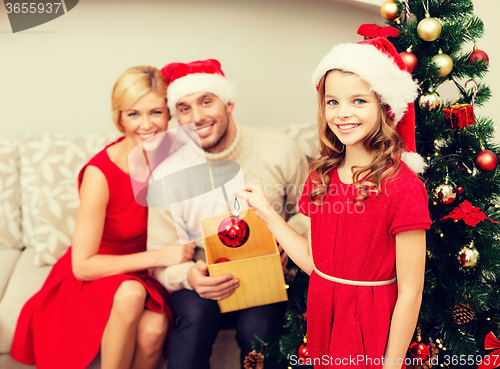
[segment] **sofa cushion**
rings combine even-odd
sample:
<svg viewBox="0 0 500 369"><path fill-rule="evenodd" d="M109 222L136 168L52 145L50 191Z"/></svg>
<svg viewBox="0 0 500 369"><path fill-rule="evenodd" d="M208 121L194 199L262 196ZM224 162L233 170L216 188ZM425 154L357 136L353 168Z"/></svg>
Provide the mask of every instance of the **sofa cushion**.
<svg viewBox="0 0 500 369"><path fill-rule="evenodd" d="M117 135L84 135L78 136L66 134L45 134L39 135L27 134L21 138L20 153L20 171L23 241L26 246L35 248L34 262L37 266L54 264L65 251L70 244L75 222L76 214L79 202L77 179L79 172L92 156L114 139Z"/></svg>
<svg viewBox="0 0 500 369"><path fill-rule="evenodd" d="M10 279L12 271L13 270L20 255L22 251L18 249L0 249L0 300L1 300L6 287Z"/></svg>
<svg viewBox="0 0 500 369"><path fill-rule="evenodd" d="M13 336L20 312L26 301L40 289L51 269L51 266L38 267L33 264L33 260L35 253L34 248L26 248L21 254L18 261L15 266L4 294L0 302L0 354L9 353L11 348Z"/></svg>
<svg viewBox="0 0 500 369"><path fill-rule="evenodd" d="M15 361L11 358L9 354L0 354L0 368L5 369L36 369L36 366L30 366L19 363Z"/></svg>
<svg viewBox="0 0 500 369"><path fill-rule="evenodd" d="M309 162L319 157L319 136L318 129L316 124L309 124L307 125L293 125L288 128L284 131L294 138L298 142L301 149L307 157Z"/></svg>
<svg viewBox="0 0 500 369"><path fill-rule="evenodd" d="M22 246L20 204L19 169L19 165L18 140L14 138L5 138L0 138L0 249L7 248L17 248L21 250Z"/></svg>

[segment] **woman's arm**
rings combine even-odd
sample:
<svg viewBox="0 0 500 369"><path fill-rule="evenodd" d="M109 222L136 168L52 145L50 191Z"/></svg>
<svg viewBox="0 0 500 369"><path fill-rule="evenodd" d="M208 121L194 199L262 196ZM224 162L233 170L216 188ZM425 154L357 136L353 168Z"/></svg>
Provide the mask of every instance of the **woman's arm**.
<svg viewBox="0 0 500 369"><path fill-rule="evenodd" d="M291 228L288 224L279 214L275 212L265 195L264 190L261 186L247 185L244 191L235 191L233 194L246 200L250 206L254 208L258 217L262 219L276 239L292 260L299 267L305 272L310 275L313 269L312 259L309 252L308 239L304 237Z"/></svg>
<svg viewBox="0 0 500 369"><path fill-rule="evenodd" d="M398 233L396 236L396 266L398 282L398 296L391 322L391 324L383 368L401 368L403 362L417 323L422 296L424 281L426 252L425 229ZM387 364L390 361L392 365Z"/></svg>
<svg viewBox="0 0 500 369"><path fill-rule="evenodd" d="M165 267L192 259L194 251L193 245L170 245L160 250L148 251L127 255L99 255L98 252L103 232L106 213L109 197L108 185L104 175L97 167L89 166L85 170L80 189L81 202L77 213L75 229L72 242L72 262L73 272L76 278L82 280L93 280L110 275L145 270L151 267Z"/></svg>

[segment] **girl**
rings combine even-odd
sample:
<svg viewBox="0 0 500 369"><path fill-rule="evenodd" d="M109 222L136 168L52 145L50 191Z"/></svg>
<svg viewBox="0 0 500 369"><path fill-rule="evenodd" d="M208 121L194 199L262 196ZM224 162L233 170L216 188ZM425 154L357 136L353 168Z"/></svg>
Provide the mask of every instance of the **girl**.
<svg viewBox="0 0 500 369"><path fill-rule="evenodd" d="M194 248L190 245L168 247L162 250L146 251L148 208L138 205L133 194L127 159L131 150L145 140L166 130L169 118L166 102L166 83L160 71L152 67L137 67L129 69L120 76L113 89L112 98L113 119L116 126L125 135L96 154L83 168L78 177L81 202L78 210L72 245L54 266L41 290L26 303L20 315L11 352L13 359L26 364L36 365L40 369L85 369L100 350L102 368L155 368L165 350L165 337L172 328L172 318L167 291L155 280L148 276L147 268L160 266L165 267L192 259Z"/></svg>
<svg viewBox="0 0 500 369"><path fill-rule="evenodd" d="M299 205L302 213L311 218L310 247L307 240L294 231L276 214L261 188L251 186L234 194L245 198L256 211L294 262L311 276L308 295L308 346L314 368L350 367L361 368L401 368L417 321L423 288L425 255L425 230L430 228L426 191L423 184L409 167L421 172L426 166L415 151L413 102L417 94L417 87L393 45L384 38L374 38L360 43L338 45L323 59L313 75L314 84L318 92L318 123L320 139L320 157L313 162Z"/></svg>

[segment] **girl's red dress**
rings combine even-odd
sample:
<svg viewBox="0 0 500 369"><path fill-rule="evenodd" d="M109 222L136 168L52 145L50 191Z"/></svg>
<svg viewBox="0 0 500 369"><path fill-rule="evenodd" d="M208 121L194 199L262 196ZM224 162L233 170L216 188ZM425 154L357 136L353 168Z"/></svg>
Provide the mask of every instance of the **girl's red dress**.
<svg viewBox="0 0 500 369"><path fill-rule="evenodd" d="M160 283L150 277L146 271L108 276L91 281L77 280L73 274L71 260L71 247L53 267L42 288L24 305L18 321L11 352L12 358L25 364L34 365L39 369L84 369L90 364L100 349L102 335L110 312L115 292L122 282L133 279L141 282L149 293L144 306L154 312L167 314L169 324L169 336L174 323L171 312L169 294ZM113 143L92 158L81 170L78 178L80 186L85 168L89 165L99 168L106 177L109 189L109 197L102 239L99 250L99 254L123 255L146 251L148 208L137 204L134 197L130 177L111 161L105 149Z"/></svg>
<svg viewBox="0 0 500 369"><path fill-rule="evenodd" d="M299 206L302 213L311 217L311 243L314 263L317 269L325 274L339 278L357 281L383 281L392 279L396 274L396 246L395 237L397 233L418 229L429 229L431 222L429 215L427 194L424 185L405 164L401 162L401 169L396 178L385 185L386 194L371 194L359 208L354 205L354 198L359 195L355 187L341 182L336 169L332 170L330 186L323 205L318 206L310 201L309 196L313 187L311 180L307 179ZM325 279L313 271L309 284L307 311L308 324L307 331L307 343L314 368L363 368L370 369L381 368L393 312L398 294L397 282L382 286L357 286L341 284Z"/></svg>

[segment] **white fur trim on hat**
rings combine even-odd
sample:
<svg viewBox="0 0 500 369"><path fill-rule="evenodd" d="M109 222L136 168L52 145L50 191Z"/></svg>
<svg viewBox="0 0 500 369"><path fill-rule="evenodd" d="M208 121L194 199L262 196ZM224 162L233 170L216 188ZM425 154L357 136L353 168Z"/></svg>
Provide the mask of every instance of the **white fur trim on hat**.
<svg viewBox="0 0 500 369"><path fill-rule="evenodd" d="M185 96L199 92L207 92L216 95L225 105L229 102L234 102L234 89L231 83L223 76L218 74L194 73L174 80L167 88L167 100L171 116L177 116L176 105L179 100Z"/></svg>
<svg viewBox="0 0 500 369"><path fill-rule="evenodd" d="M413 80L410 73L400 69L393 59L372 45L366 44L354 44L341 44L333 47L331 51L323 58L313 74L312 80L315 88L317 87L322 76L329 71L333 69L338 69L357 74L370 85L372 91L379 95L383 103L389 105L395 116L394 123L396 124L400 121L408 107L408 104L414 101L418 95L418 86Z"/></svg>
<svg viewBox="0 0 500 369"><path fill-rule="evenodd" d="M407 166L411 169L416 173L420 173L419 174L424 172L428 165L427 164L424 160L418 153L412 152L403 152L402 154L402 158L403 162L407 164Z"/></svg>

